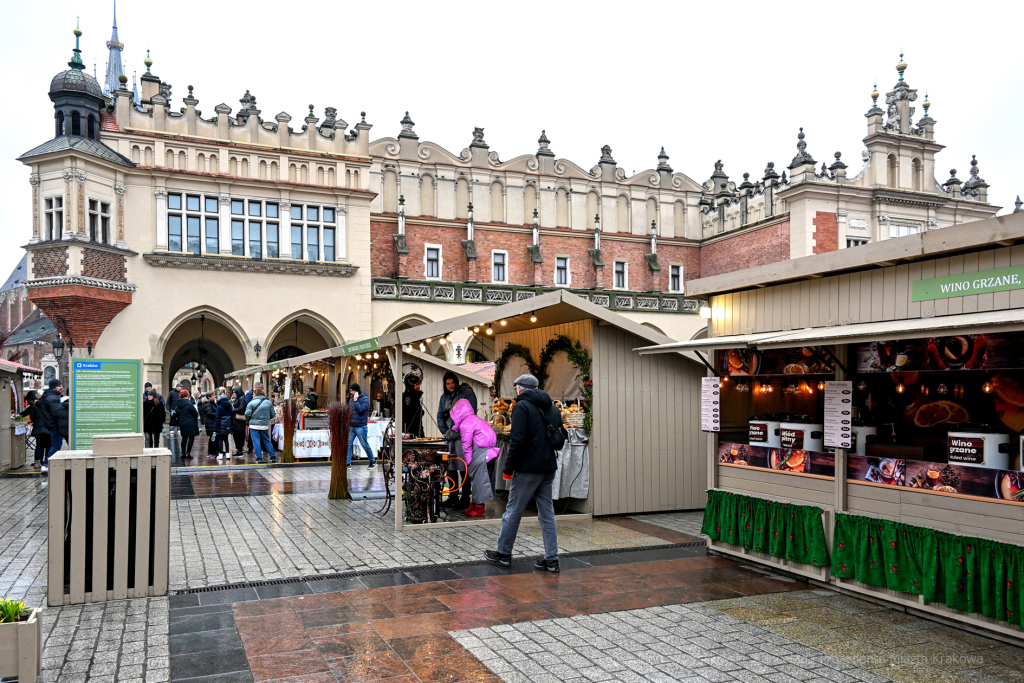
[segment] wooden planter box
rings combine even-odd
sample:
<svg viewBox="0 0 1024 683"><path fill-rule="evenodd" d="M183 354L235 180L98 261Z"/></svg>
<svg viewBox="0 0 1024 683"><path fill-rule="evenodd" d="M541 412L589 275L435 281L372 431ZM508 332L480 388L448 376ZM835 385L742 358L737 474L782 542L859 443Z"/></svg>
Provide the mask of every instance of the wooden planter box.
<svg viewBox="0 0 1024 683"><path fill-rule="evenodd" d="M41 629L42 625L41 608L36 608L31 611L27 620L11 623L0 624L0 678L17 676L20 683L35 683L41 667Z"/></svg>

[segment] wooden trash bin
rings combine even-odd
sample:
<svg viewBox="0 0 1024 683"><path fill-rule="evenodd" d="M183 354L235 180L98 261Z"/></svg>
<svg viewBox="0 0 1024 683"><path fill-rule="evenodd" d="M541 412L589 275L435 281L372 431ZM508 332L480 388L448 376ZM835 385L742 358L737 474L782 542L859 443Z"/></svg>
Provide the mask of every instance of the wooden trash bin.
<svg viewBox="0 0 1024 683"><path fill-rule="evenodd" d="M126 448L123 442L113 447L100 448L101 436L93 440L98 452L137 450L137 455L94 455L94 451L60 451L49 459L48 540L48 605L54 606L163 595L168 591L169 548L170 451L160 448Z"/></svg>
<svg viewBox="0 0 1024 683"><path fill-rule="evenodd" d="M42 609L36 608L31 610L28 618L23 621L0 624L0 678L17 677L19 681L32 682L36 681L41 668L42 638L41 639Z"/></svg>

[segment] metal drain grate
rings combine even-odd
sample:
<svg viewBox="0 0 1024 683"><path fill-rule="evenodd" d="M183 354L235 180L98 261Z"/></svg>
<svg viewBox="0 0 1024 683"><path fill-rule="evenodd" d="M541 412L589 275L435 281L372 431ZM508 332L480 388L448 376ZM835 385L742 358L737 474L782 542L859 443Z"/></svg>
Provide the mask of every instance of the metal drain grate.
<svg viewBox="0 0 1024 683"><path fill-rule="evenodd" d="M170 591L168 595L181 595L207 593L246 588L251 588L348 578L353 578L440 569L453 569L464 567L485 565L489 563L476 560L467 560L458 562L360 570L327 574L318 574L291 578L241 582L214 586L181 589ZM579 557L599 555L622 554L682 548L703 547L707 545L705 541L693 542L594 550L563 553L560 557ZM532 561L544 557L541 555L514 557L512 561Z"/></svg>

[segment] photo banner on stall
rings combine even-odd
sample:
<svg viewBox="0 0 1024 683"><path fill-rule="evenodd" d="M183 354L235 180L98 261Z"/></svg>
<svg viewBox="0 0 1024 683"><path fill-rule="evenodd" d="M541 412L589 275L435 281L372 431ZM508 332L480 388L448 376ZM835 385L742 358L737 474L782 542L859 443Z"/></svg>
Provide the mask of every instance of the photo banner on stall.
<svg viewBox="0 0 1024 683"><path fill-rule="evenodd" d="M847 481L917 489L944 494L962 495L1024 504L1024 472L954 463L942 463L882 457L848 455Z"/></svg>
<svg viewBox="0 0 1024 683"><path fill-rule="evenodd" d="M824 398L824 445L829 448L838 448L849 449L853 448L852 437L852 407L853 385L852 381L825 381Z"/></svg>
<svg viewBox="0 0 1024 683"><path fill-rule="evenodd" d="M720 431L720 381L718 377L702 377L701 382L701 431L716 433Z"/></svg>
<svg viewBox="0 0 1024 683"><path fill-rule="evenodd" d="M142 361L127 359L72 359L71 366L69 428L70 446L72 450L92 450L92 440L95 435L111 434L142 433L140 414L142 399Z"/></svg>
<svg viewBox="0 0 1024 683"><path fill-rule="evenodd" d="M759 446L738 443L720 442L718 450L718 462L724 464L802 474L811 474L830 477L835 476L835 461L834 454L829 452L775 447Z"/></svg>

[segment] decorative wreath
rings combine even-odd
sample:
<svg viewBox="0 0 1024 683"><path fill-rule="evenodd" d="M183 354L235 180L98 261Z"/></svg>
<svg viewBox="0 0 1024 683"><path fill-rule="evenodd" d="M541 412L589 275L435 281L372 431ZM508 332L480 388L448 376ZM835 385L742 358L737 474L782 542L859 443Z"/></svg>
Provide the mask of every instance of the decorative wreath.
<svg viewBox="0 0 1024 683"><path fill-rule="evenodd" d="M541 386L545 385L548 375L547 369L554 356L559 352L565 352L570 363L577 369L579 378L581 382L581 406L584 410L584 423L583 428L589 435L592 425L592 407L593 385L591 377L591 358L589 353L578 340L574 342L564 335L558 335L550 340L540 355L540 366L537 376Z"/></svg>
<svg viewBox="0 0 1024 683"><path fill-rule="evenodd" d="M495 361L495 369L494 373L493 384L497 391L500 392L502 375L506 364L513 356L518 356L524 360L531 374L539 377L540 369L533 360L529 350L525 347L519 344L513 343L508 343Z"/></svg>

